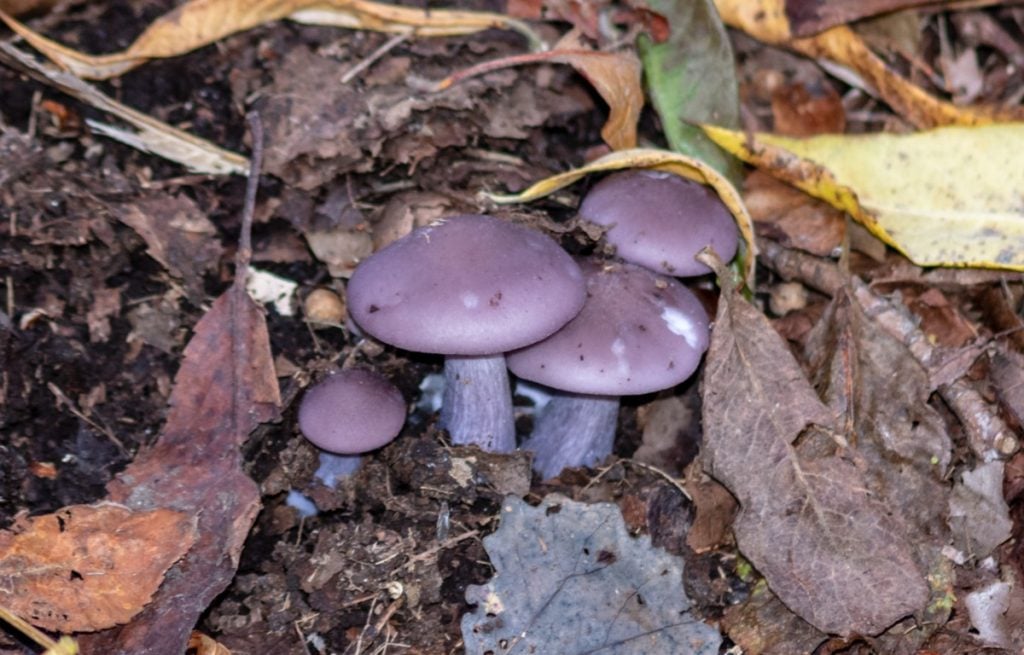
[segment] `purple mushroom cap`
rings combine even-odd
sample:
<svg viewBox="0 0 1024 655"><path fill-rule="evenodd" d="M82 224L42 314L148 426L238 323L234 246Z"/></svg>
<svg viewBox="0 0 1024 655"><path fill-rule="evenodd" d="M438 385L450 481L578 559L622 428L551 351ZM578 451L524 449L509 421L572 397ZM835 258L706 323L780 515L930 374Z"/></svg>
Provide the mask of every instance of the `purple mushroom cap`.
<svg viewBox="0 0 1024 655"><path fill-rule="evenodd" d="M376 449L390 442L400 433L406 418L406 406L400 391L382 376L372 371L361 369L348 369L329 377L305 392L298 414L300 430L309 441L324 450L340 454L356 454Z"/></svg>
<svg viewBox="0 0 1024 655"><path fill-rule="evenodd" d="M713 190L706 186L669 173L651 170L629 170L609 175L593 187L583 200L578 215L588 221L611 228L606 233L606 240L614 246L619 257L661 273L682 277L701 275L711 272L707 266L695 260L694 256L706 246L712 247L724 261L732 260L738 248L738 231L734 218Z"/></svg>
<svg viewBox="0 0 1024 655"><path fill-rule="evenodd" d="M661 276L639 266L584 260L580 265L586 277L588 299L582 311L559 331L543 341L506 354L507 366L517 376L561 390L585 394L620 396L648 393L673 386L687 379L696 369L709 343L709 319L698 298L673 278Z"/></svg>
<svg viewBox="0 0 1024 655"><path fill-rule="evenodd" d="M440 422L458 446L473 444L492 452L508 452L515 449L514 415L503 352L533 343L554 333L582 308L585 297L583 275L575 261L547 236L492 217L462 214L414 231L366 259L354 272L347 289L350 315L363 330L382 341L404 349L445 355L445 392Z"/></svg>
<svg viewBox="0 0 1024 655"><path fill-rule="evenodd" d="M582 276L575 262L550 237L493 217L478 215L459 215L416 230L366 259L356 270L348 284L348 302L352 317L361 328L380 340L406 350L451 355L484 355L500 353L532 343L551 335L581 309L584 299Z"/></svg>

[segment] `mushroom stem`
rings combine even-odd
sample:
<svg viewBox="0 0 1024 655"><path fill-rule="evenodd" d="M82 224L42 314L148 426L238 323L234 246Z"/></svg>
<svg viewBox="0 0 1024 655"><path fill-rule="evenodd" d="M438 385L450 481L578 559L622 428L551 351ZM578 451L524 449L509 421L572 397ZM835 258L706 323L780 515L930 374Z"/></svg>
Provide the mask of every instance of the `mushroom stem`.
<svg viewBox="0 0 1024 655"><path fill-rule="evenodd" d="M334 489L338 481L356 473L362 461L362 455L341 455L322 450L319 454L319 466L313 476L327 487Z"/></svg>
<svg viewBox="0 0 1024 655"><path fill-rule="evenodd" d="M554 477L567 467L593 466L611 454L617 423L620 401L618 396L562 393L555 394L537 417L532 435L524 445L524 449L534 451L533 469L545 480Z"/></svg>
<svg viewBox="0 0 1024 655"><path fill-rule="evenodd" d="M460 445L474 444L489 452L510 452L515 450L515 430L510 388L504 354L480 356L448 356L445 360L445 388L441 413L441 425L451 436L453 444Z"/></svg>

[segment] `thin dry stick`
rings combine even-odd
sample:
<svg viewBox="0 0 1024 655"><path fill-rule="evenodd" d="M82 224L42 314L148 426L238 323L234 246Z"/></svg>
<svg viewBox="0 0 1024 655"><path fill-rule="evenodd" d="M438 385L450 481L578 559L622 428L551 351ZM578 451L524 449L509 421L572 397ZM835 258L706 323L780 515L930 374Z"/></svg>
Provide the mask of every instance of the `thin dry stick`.
<svg viewBox="0 0 1024 655"><path fill-rule="evenodd" d="M104 435L121 450L121 452L127 454L128 452L122 441L107 427L91 419L79 410L73 401L54 383L48 381L47 386L59 403L65 405L72 414L81 420L85 422Z"/></svg>
<svg viewBox="0 0 1024 655"><path fill-rule="evenodd" d="M349 83L386 54L409 38L409 33L403 33L394 36L357 64L344 73L340 80L343 85Z"/></svg>

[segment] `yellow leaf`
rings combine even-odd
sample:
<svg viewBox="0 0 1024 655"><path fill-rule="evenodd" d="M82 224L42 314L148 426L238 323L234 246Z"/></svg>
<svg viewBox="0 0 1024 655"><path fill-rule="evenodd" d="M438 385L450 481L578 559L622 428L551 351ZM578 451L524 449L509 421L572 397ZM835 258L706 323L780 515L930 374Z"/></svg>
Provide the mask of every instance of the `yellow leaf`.
<svg viewBox="0 0 1024 655"><path fill-rule="evenodd" d="M710 138L736 156L847 212L885 242L899 250L920 266L974 266L1024 271L1024 148L1024 123L1007 123L973 127L951 126L913 134L831 135L797 139L767 134L749 135L712 126L703 126Z"/></svg>
<svg viewBox="0 0 1024 655"><path fill-rule="evenodd" d="M726 178L704 162L678 153L655 149L640 149L615 151L586 165L539 181L520 193L511 195L487 194L492 201L502 204L529 202L548 195L573 183L590 174L624 169L643 168L669 172L712 187L735 218L745 245L745 252L741 252L743 276L748 286L752 289L756 252L752 220L743 203L739 193Z"/></svg>
<svg viewBox="0 0 1024 655"><path fill-rule="evenodd" d="M900 76L875 55L855 32L846 26L838 26L805 38L793 38L785 13L785 0L715 0L716 7L725 23L767 43L787 46L809 57L830 60L854 70L862 77L870 89L877 93L892 109L918 128L927 128L944 125L978 125L1001 121L1024 120L1024 109L1017 107L1003 107L987 106L959 107L935 97Z"/></svg>
<svg viewBox="0 0 1024 655"><path fill-rule="evenodd" d="M155 20L124 52L96 56L84 54L44 37L0 10L0 19L35 48L57 64L79 77L87 79L106 79L120 75L151 59L177 56L217 41L231 34L250 29L267 22L288 18L301 22L370 30L432 36L468 34L495 27L518 30L534 42L538 40L535 34L522 22L500 14L480 12L406 8L363 0L191 0Z"/></svg>

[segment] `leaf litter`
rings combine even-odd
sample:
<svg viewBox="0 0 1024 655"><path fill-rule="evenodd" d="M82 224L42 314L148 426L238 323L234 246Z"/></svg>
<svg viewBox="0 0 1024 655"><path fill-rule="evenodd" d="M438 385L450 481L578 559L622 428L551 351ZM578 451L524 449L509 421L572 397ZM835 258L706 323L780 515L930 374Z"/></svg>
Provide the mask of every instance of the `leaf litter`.
<svg viewBox="0 0 1024 655"><path fill-rule="evenodd" d="M786 372L803 401L784 407L804 423L788 443L790 465L837 474L812 498L850 509L821 540L821 525L779 535L779 524L749 526L749 508L786 515L794 488L768 480L763 452L742 463L714 441L724 427L704 419L705 452L684 472L678 441L702 431L691 410L660 415L656 407L695 393L695 386L625 407L618 455L637 453L668 472L653 492L640 464L611 460L597 472L570 471L548 485L530 485L528 460L449 449L423 413L392 448L366 458L358 474L331 487L314 480L318 454L296 437L289 421L259 428L254 439L210 438L231 454L215 485L239 483L234 506L196 528L221 534L210 549L208 535L184 556L209 572L190 606L166 611L182 566L172 565L165 583L129 624L79 639L87 651L110 652L110 641L147 642L158 625L203 651L340 652L411 644L425 653L458 651L458 620L480 614L464 605L466 584L521 596L479 539L493 531L507 492L535 503L553 489L590 502L615 500L627 527L686 560L684 582L690 610L752 653L861 648L881 653L966 652L985 645L1012 649L1021 612L1019 428L1019 276L963 271L922 272L838 215L767 184L758 189L766 212L748 217L743 196L719 181L764 268L749 291L773 300L762 313L728 294L718 308L750 319L754 345L764 345L772 328L792 338L768 348L771 366ZM0 194L16 247L0 246L10 298L0 321L11 444L0 444L4 490L23 489L0 499L6 510L88 503L125 461L107 435L135 449L159 419L124 410L126 396L157 410L172 398L168 425L110 485L108 495L145 512L168 505L153 497L167 488L179 494L186 516L213 491L157 482L157 454L176 472L197 472L183 438L168 439L171 428L205 433L244 424L233 403L185 397L197 359L217 359L193 345L210 327L201 314L232 320L210 293L227 283L238 186L180 173L176 167L89 140L90 112L44 100L24 139L1 123L0 147L23 152L0 165ZM155 77L201 61L239 62L228 86L199 84L202 93L230 92L234 108L256 103L267 116L272 153L268 200L258 209L257 250L274 279L298 280L300 299L321 287L343 294L346 271L372 247L444 212L494 209L478 192L516 194L534 180L579 167L605 151L598 133L606 115L598 97L562 66L497 70L434 95L423 89L456 70L522 53L520 37L423 40L270 25L176 60L149 62L144 75ZM751 77L740 77L742 123L792 135L902 124L862 87L791 72L765 47L734 39L741 65L761 66L760 95L750 93ZM419 397L418 380L435 365L353 337L338 320L310 329L268 306L266 336L278 357L259 356L262 381L283 380L287 407L307 382L340 362L374 366L397 378L408 401ZM534 4L531 16L568 19L595 48L631 54L627 41L643 28L663 46L684 18L638 6L617 13L609 2L583 8L555 1ZM499 212L549 230L578 252L601 248L599 235L563 222L586 183L566 188L557 176L532 203ZM974 70L944 64L957 53L942 45L936 69L954 81L985 75L995 99L1004 85L990 57L1012 52L989 31L997 55L978 51ZM188 95L150 104L160 116L208 124L211 104ZM708 359L704 386L725 389L704 408L705 416L751 380L720 378L721 351ZM978 47L965 29L1011 14L999 9L956 14L957 48ZM692 175L703 175L700 165L657 152L612 154L624 161L666 161ZM67 190L75 222L32 195L47 187ZM0 93L0 117L25 126L24 95ZM33 425L56 412L53 430L77 459L66 459ZM934 120L936 105L891 102L909 120ZM188 327L197 326L176 383L171 382ZM287 499L308 496L320 513L300 516ZM831 548L852 556L819 580ZM663 141L657 124L640 121L642 143ZM138 97L139 73L124 75L124 98ZM0 91L19 91L28 83L0 73ZM782 286L804 292L799 303L779 302ZM778 545L808 543L779 564ZM693 506L669 480L678 475L692 492ZM700 470L702 463L731 487L735 496ZM757 410L755 395L729 417ZM90 45L65 27L60 40ZM42 376L42 394L25 382ZM210 605L214 588L229 587Z"/></svg>
<svg viewBox="0 0 1024 655"><path fill-rule="evenodd" d="M683 562L651 548L650 536L630 537L616 505L578 503L551 493L535 508L512 496L503 502L500 527L483 542L497 574L489 584L467 588L467 600L478 608L462 618L462 632L468 652L518 653L539 651L571 654L601 652L620 654L662 652L717 654L721 635L689 614L689 601L682 587Z"/></svg>

